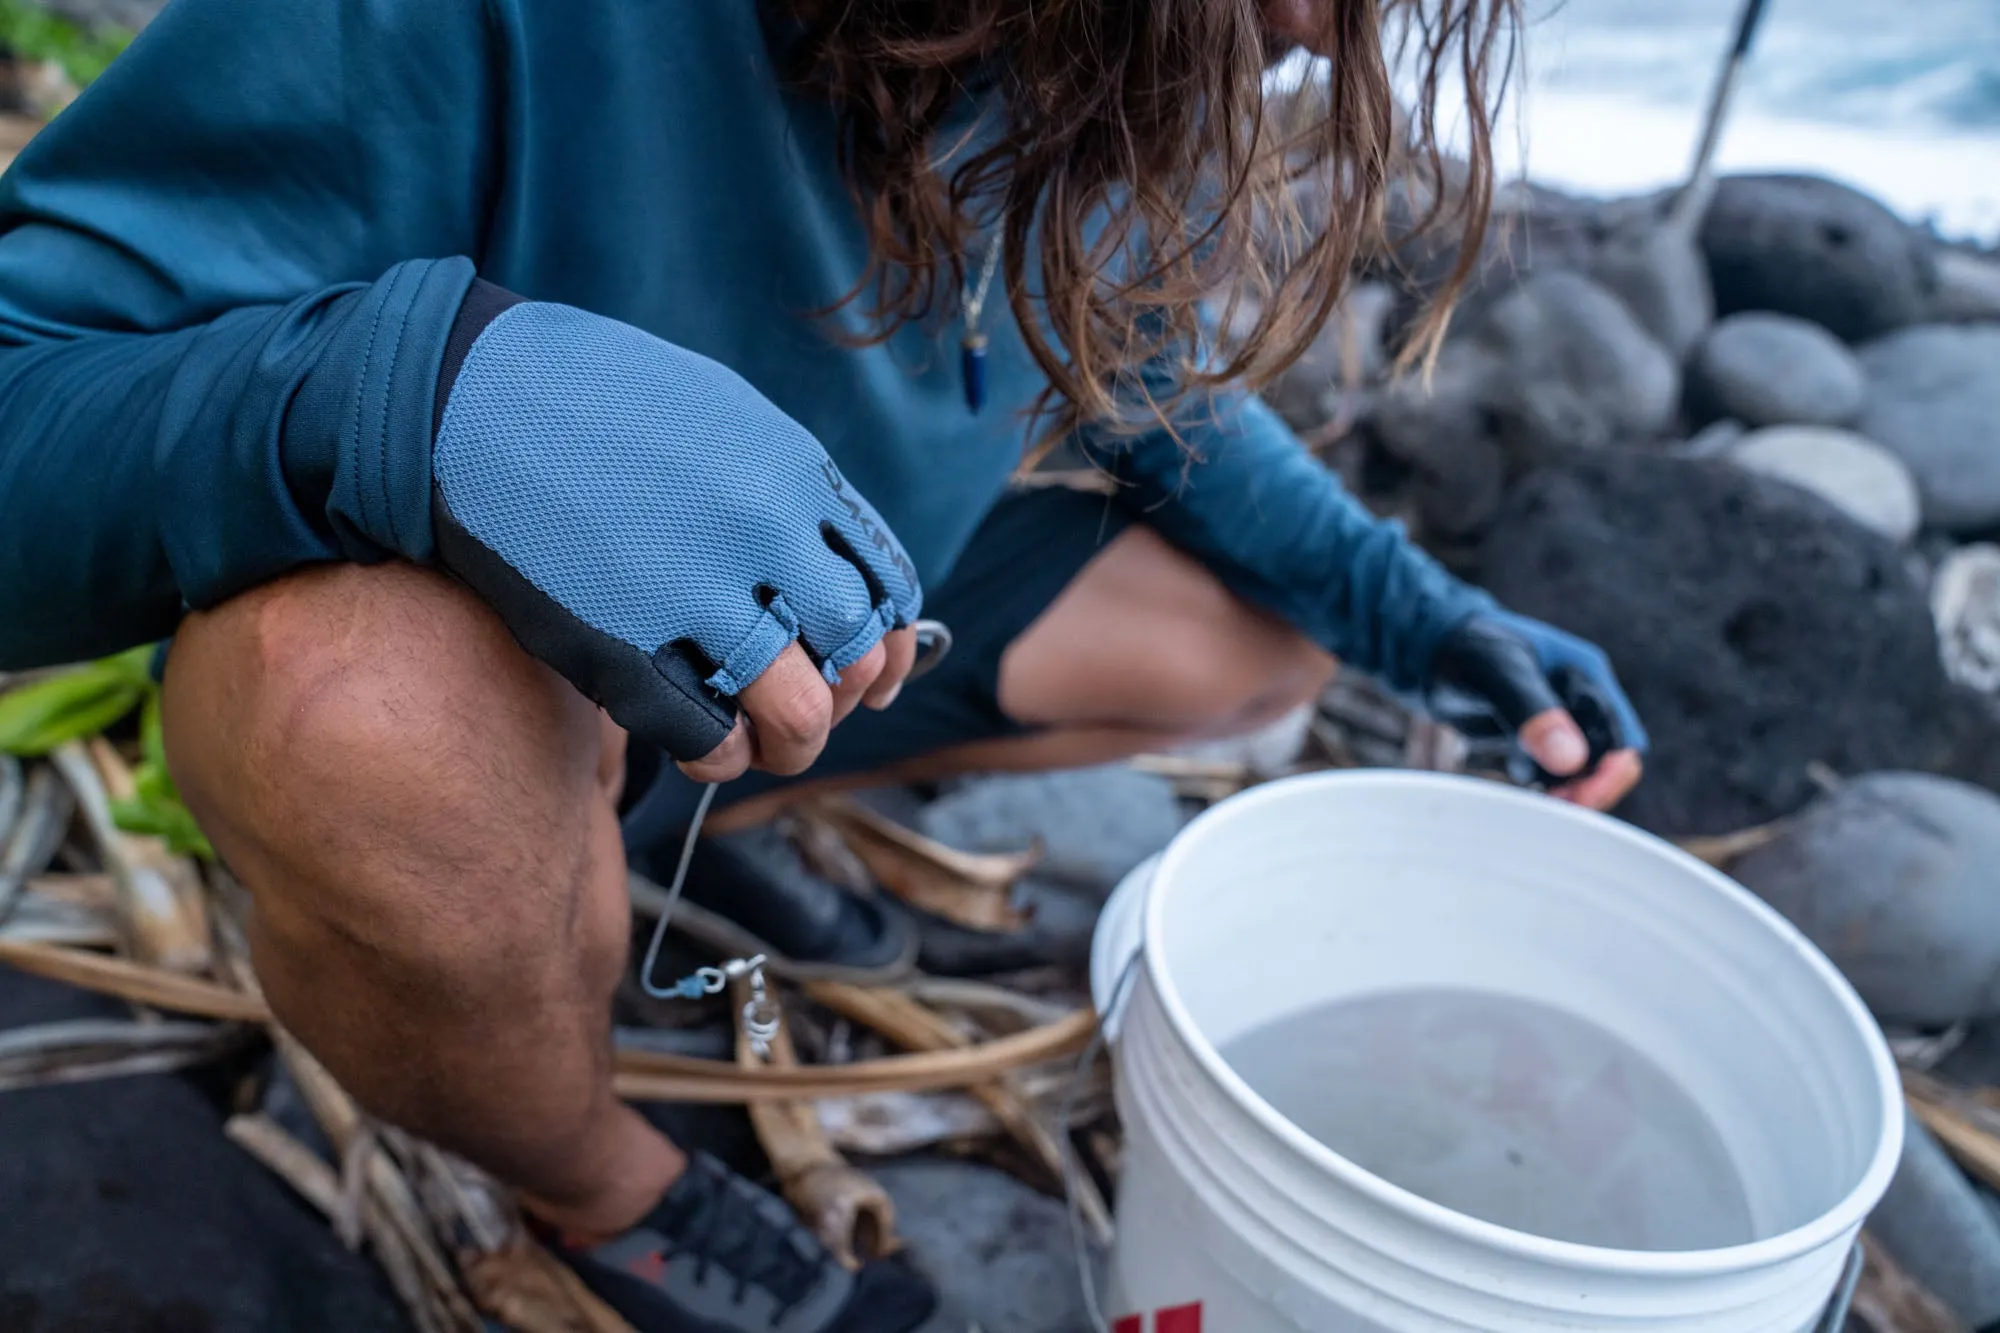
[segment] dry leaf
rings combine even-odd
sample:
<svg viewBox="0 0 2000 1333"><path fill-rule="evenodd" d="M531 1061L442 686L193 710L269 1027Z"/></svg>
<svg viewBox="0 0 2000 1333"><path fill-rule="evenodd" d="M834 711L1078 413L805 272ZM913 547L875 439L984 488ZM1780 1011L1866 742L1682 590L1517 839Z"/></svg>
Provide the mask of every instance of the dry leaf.
<svg viewBox="0 0 2000 1333"><path fill-rule="evenodd" d="M801 817L832 825L882 886L913 906L967 928L999 932L1019 930L1030 917L1013 906L1012 889L1021 876L1042 858L1039 847L1007 855L965 853L931 840L849 800L834 797L802 808Z"/></svg>
<svg viewBox="0 0 2000 1333"><path fill-rule="evenodd" d="M510 1328L525 1333L631 1333L629 1325L578 1282L571 1271L523 1234L498 1251L464 1251L457 1257L470 1294L481 1311Z"/></svg>
<svg viewBox="0 0 2000 1333"><path fill-rule="evenodd" d="M1736 860L1773 842L1789 828L1790 820L1782 820L1721 835L1689 837L1675 840L1675 846L1713 867L1725 870Z"/></svg>
<svg viewBox="0 0 2000 1333"><path fill-rule="evenodd" d="M810 1100L767 1101L749 1107L750 1120L788 1202L834 1257L850 1270L858 1269L863 1261L884 1257L899 1248L893 1204L877 1181L849 1165L832 1145ZM798 1068L798 1061L790 1035L790 1021L781 1022L770 1044L768 1057L762 1059L751 1049L747 1035L739 1027L737 1059L744 1068ZM734 1000L741 1012L750 993L744 980L733 985Z"/></svg>

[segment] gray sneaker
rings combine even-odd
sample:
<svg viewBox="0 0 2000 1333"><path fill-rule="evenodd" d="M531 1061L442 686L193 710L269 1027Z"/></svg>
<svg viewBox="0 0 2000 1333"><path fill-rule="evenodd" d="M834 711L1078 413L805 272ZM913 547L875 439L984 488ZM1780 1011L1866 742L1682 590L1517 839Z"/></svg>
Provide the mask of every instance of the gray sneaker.
<svg viewBox="0 0 2000 1333"><path fill-rule="evenodd" d="M557 1249L590 1288L640 1333L911 1333L930 1317L937 1300L925 1282L900 1264L877 1261L852 1274L832 1258L782 1201L734 1174L706 1154L694 1154L684 1175L640 1225L607 1242L587 1247L558 1242Z"/></svg>

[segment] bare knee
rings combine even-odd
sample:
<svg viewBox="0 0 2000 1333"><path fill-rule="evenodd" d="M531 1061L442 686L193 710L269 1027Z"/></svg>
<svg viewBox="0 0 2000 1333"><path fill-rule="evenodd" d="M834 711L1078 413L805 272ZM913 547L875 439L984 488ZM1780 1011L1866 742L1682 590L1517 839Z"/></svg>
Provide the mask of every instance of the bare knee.
<svg viewBox="0 0 2000 1333"><path fill-rule="evenodd" d="M515 645L485 607L444 577L408 566L328 566L281 579L185 622L169 660L164 703L170 762L190 804L222 854L257 895L260 929L276 945L340 937L393 961L479 970L578 933L596 823L610 818L602 787L607 732L596 709Z"/></svg>
<svg viewBox="0 0 2000 1333"><path fill-rule="evenodd" d="M1233 607L1195 629L1185 629L1186 669L1171 687L1171 704L1191 734L1205 736L1234 735L1260 727L1321 696L1337 669L1337 660L1295 630L1232 598Z"/></svg>
<svg viewBox="0 0 2000 1333"><path fill-rule="evenodd" d="M1236 596L1209 570L1147 528L1129 529L1087 566L1055 602L1002 656L1001 703L1018 721L1047 726L1114 726L1192 736L1223 735L1260 726L1319 694L1336 671L1335 659L1296 630Z"/></svg>

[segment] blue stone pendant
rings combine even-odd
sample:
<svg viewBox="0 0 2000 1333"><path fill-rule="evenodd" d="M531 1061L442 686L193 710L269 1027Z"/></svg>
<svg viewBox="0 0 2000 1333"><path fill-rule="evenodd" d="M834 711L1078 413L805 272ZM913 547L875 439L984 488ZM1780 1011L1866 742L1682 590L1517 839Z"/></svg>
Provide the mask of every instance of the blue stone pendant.
<svg viewBox="0 0 2000 1333"><path fill-rule="evenodd" d="M963 339L961 349L961 375L965 401L971 413L978 414L985 405L987 394L986 366L987 340L983 335L969 334Z"/></svg>

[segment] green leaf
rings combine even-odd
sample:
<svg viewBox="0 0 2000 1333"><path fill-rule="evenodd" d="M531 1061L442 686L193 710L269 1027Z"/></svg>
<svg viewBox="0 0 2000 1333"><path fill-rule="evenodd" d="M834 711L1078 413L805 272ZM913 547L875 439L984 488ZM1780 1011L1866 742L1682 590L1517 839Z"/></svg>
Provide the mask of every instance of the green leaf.
<svg viewBox="0 0 2000 1333"><path fill-rule="evenodd" d="M150 672L154 648L149 644L0 694L0 752L30 757L43 755L69 741L86 738L112 726L143 701L156 712L158 691Z"/></svg>
<svg viewBox="0 0 2000 1333"><path fill-rule="evenodd" d="M141 770L155 769L163 776L167 770L163 731L161 692L158 688L149 688L141 716L140 735L142 750Z"/></svg>
<svg viewBox="0 0 2000 1333"><path fill-rule="evenodd" d="M130 44L135 33L113 25L84 27L25 0L0 0L0 46L29 61L49 61L61 66L70 79L81 87L93 82Z"/></svg>
<svg viewBox="0 0 2000 1333"><path fill-rule="evenodd" d="M163 770L142 768L138 775L139 794L132 798L112 801L110 805L113 822L125 832L162 838L175 854L213 860L216 856L213 848Z"/></svg>
<svg viewBox="0 0 2000 1333"><path fill-rule="evenodd" d="M43 756L66 742L91 737L121 719L142 701L145 691L114 672L94 666L19 688L0 697L0 751L26 757Z"/></svg>

